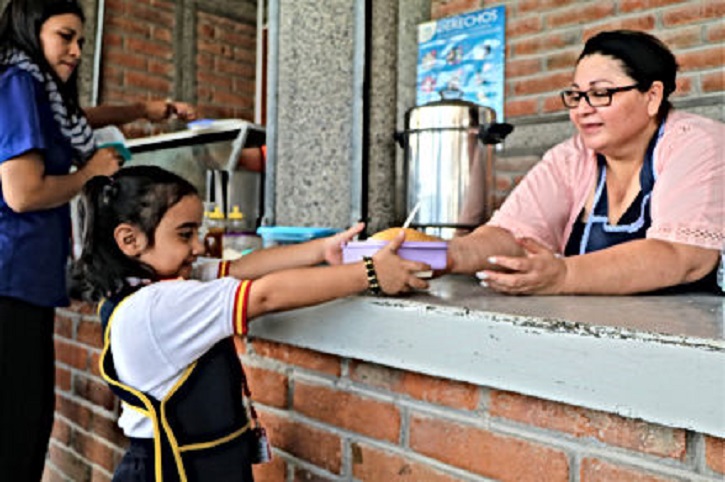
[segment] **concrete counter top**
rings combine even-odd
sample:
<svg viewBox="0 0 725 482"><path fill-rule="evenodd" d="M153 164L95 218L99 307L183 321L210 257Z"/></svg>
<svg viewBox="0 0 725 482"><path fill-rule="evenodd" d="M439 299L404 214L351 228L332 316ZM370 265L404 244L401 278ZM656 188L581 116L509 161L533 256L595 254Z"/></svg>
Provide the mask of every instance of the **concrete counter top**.
<svg viewBox="0 0 725 482"><path fill-rule="evenodd" d="M723 297L701 295L608 297L516 297L499 295L479 287L471 277L449 276L432 281L430 292L403 297L380 298L367 296L350 297L315 307L270 315L251 322L250 336L416 372L501 389L695 431L725 438L725 342L723 334Z"/></svg>
<svg viewBox="0 0 725 482"><path fill-rule="evenodd" d="M589 325L597 332L601 326L657 334L663 334L702 339L705 343L725 341L724 312L725 298L711 295L623 296L526 296L516 297L501 295L482 288L470 277L450 276L433 282L428 294L419 294L409 298L433 305L456 307L485 312L520 316L551 321L561 320ZM724 348L724 343L714 343Z"/></svg>

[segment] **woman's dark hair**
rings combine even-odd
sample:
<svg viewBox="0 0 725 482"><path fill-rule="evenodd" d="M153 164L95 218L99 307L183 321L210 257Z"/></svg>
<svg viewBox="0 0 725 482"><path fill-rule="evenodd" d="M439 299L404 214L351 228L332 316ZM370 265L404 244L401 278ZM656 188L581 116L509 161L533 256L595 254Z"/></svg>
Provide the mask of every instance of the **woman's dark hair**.
<svg viewBox="0 0 725 482"><path fill-rule="evenodd" d="M137 278L155 281L158 277L151 267L133 258L126 256L119 248L114 237L114 230L120 223L128 223L138 227L147 238L150 246L154 246L154 233L165 213L185 196L199 194L194 186L176 174L155 166L134 166L122 169L111 177L103 176L94 177L84 186L81 208L83 227L83 249L80 260L80 265L94 299L104 296L110 296L128 288L128 278Z"/></svg>
<svg viewBox="0 0 725 482"><path fill-rule="evenodd" d="M664 87L663 100L658 113L659 117L663 119L672 107L668 99L670 94L676 90L676 76L678 67L675 56L664 43L657 38L645 32L628 30L617 30L601 32L588 39L576 63L585 57L594 54L606 55L620 61L626 74L636 81L638 85L638 90L645 92L649 89L654 81L661 81Z"/></svg>
<svg viewBox="0 0 725 482"><path fill-rule="evenodd" d="M17 48L29 56L42 70L50 75L55 81L67 107L72 112L79 107L78 80L78 70L77 68L66 82L61 82L54 70L47 64L40 40L40 33L42 25L51 17L64 14L76 14L85 24L85 16L81 6L77 0L10 0L0 18L0 48Z"/></svg>

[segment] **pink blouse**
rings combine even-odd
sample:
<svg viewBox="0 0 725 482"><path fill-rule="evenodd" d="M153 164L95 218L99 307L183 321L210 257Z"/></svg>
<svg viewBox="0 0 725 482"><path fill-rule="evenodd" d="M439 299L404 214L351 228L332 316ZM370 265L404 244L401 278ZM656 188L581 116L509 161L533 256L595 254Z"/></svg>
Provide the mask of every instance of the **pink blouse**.
<svg viewBox="0 0 725 482"><path fill-rule="evenodd" d="M663 135L659 141L654 152L656 179L652 193L651 206L652 226L647 230L646 237L719 250L725 245L725 124L717 121L688 113L672 111L666 121ZM557 252L563 252L573 226L594 187L597 176L597 163L595 153L584 146L580 136L576 135L550 149L522 180L487 224L509 230L517 237L532 237Z"/></svg>

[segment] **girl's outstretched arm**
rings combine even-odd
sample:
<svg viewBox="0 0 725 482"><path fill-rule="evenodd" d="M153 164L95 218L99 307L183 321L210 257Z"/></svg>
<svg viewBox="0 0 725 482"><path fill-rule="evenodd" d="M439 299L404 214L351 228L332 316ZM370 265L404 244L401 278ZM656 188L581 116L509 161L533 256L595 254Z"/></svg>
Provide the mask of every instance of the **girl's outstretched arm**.
<svg viewBox="0 0 725 482"><path fill-rule="evenodd" d="M332 236L294 245L280 246L254 251L231 263L229 274L234 277L241 279L257 279L270 273L286 269L314 266L326 262L333 265L341 263L342 251L341 246L352 239L361 232L364 227L364 223L359 223L345 231Z"/></svg>
<svg viewBox="0 0 725 482"><path fill-rule="evenodd" d="M363 262L349 264L319 267L284 270L261 277L251 285L248 303L248 317L252 318L270 312L281 311L313 305L362 292L368 288L367 272ZM402 259L396 253L405 238L402 231L397 237L373 256L373 261L381 289L385 294L397 294L416 289L424 289L428 287L427 282L417 277L416 272L430 270L429 266L424 263Z"/></svg>

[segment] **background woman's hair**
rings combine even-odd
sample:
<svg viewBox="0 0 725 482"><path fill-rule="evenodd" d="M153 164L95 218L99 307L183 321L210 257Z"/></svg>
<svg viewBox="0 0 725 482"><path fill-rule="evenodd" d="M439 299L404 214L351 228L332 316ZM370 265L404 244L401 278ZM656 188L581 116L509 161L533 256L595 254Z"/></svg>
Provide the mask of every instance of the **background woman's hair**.
<svg viewBox="0 0 725 482"><path fill-rule="evenodd" d="M148 239L149 247L154 245L154 233L165 213L185 196L199 194L194 186L176 174L155 166L134 166L122 169L111 177L99 176L90 180L84 188L81 206L83 227L83 249L80 259L80 264L86 282L90 284L92 299L113 295L129 287L128 278L156 280L157 276L152 268L136 259L125 256L114 239L114 230L120 223L128 223L139 228Z"/></svg>
<svg viewBox="0 0 725 482"><path fill-rule="evenodd" d="M85 24L85 16L81 6L77 0L10 0L0 18L0 48L17 48L26 53L36 64L53 78L57 84L67 108L72 112L79 108L78 77L79 69L75 69L68 81L62 82L45 58L39 36L42 24L52 16L66 14L76 14Z"/></svg>
<svg viewBox="0 0 725 482"><path fill-rule="evenodd" d="M601 32L588 39L576 63L585 57L594 54L599 54L609 56L619 60L623 65L625 73L637 82L639 91L646 92L655 80L662 82L664 87L663 101L658 114L660 118L665 118L671 107L669 96L676 88L676 76L678 68L675 56L664 43L654 36L644 32L628 30L617 30Z"/></svg>

